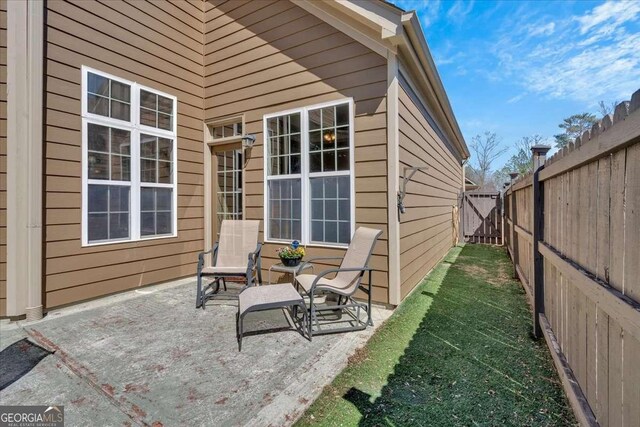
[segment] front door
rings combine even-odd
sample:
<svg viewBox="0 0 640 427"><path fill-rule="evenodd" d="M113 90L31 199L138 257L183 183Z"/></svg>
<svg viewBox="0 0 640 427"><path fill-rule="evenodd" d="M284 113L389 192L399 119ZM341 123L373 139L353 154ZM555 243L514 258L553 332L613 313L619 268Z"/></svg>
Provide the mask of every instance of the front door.
<svg viewBox="0 0 640 427"><path fill-rule="evenodd" d="M214 148L213 163L214 177L213 194L215 218L213 218L214 227L213 225L214 241L217 241L221 223L225 219L231 219L238 220L243 219L243 175L242 171L244 165L242 149L240 144L236 144L218 148Z"/></svg>

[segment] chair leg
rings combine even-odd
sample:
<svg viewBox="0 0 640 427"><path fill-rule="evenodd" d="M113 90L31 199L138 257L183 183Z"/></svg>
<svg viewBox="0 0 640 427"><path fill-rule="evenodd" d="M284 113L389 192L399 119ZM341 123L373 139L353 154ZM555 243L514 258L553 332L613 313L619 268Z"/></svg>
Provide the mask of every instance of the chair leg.
<svg viewBox="0 0 640 427"><path fill-rule="evenodd" d="M239 352L241 351L243 334L243 316L239 314L238 315L237 325L238 329L238 342Z"/></svg>
<svg viewBox="0 0 640 427"><path fill-rule="evenodd" d="M197 287L196 304L196 308L200 308L202 304L202 299L201 295L202 287L202 278L200 274L198 274L197 277Z"/></svg>
<svg viewBox="0 0 640 427"><path fill-rule="evenodd" d="M227 291L226 280L224 278L220 278L220 279L222 282L225 293Z"/></svg>
<svg viewBox="0 0 640 427"><path fill-rule="evenodd" d="M367 325L369 326L373 326L372 315L372 288L371 275L371 271L369 271L368 297L367 306L367 312L368 316Z"/></svg>

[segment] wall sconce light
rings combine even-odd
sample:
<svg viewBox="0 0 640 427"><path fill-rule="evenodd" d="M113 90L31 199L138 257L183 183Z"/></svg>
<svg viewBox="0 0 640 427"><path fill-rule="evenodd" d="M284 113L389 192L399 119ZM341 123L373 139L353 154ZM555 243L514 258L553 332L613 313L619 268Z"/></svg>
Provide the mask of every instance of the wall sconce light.
<svg viewBox="0 0 640 427"><path fill-rule="evenodd" d="M251 134L245 134L241 139L243 148L245 148L249 149L253 147L255 143L256 139L255 135Z"/></svg>

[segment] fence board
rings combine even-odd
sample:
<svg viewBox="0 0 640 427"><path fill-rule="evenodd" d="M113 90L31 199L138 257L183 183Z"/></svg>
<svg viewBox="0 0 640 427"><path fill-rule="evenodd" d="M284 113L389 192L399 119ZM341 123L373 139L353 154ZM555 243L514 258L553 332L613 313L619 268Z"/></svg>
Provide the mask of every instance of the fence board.
<svg viewBox="0 0 640 427"><path fill-rule="evenodd" d="M623 279L624 287L624 293L636 301L640 301L640 246L639 242L640 238L640 166L640 144L637 144L627 149L627 156L626 160L627 164L625 186L625 215L624 219L625 227L624 247L623 251L625 259L624 262L624 275Z"/></svg>
<svg viewBox="0 0 640 427"><path fill-rule="evenodd" d="M609 318L605 311L597 307L597 354L596 385L597 391L595 408L594 412L601 425L608 425L608 403L609 399L608 395L609 385L608 381L609 375L609 366L608 362L609 348Z"/></svg>
<svg viewBox="0 0 640 427"><path fill-rule="evenodd" d="M610 224L609 220L610 210L610 177L611 173L609 156L598 161L598 184L597 189L598 193L597 206L597 224L596 228L597 250L597 257L596 276L607 284L609 281L609 271L610 249L609 245L610 237Z"/></svg>

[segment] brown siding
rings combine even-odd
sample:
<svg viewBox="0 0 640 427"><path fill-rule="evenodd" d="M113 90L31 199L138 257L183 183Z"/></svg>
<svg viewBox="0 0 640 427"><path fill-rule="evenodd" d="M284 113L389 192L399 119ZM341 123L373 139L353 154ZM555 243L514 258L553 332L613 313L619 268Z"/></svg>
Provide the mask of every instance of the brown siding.
<svg viewBox="0 0 640 427"><path fill-rule="evenodd" d="M6 316L6 258L7 254L6 245L7 232L6 225L6 191L7 141L6 137L7 125L7 93L6 89L7 85L7 37L6 0L0 0L0 316Z"/></svg>
<svg viewBox="0 0 640 427"><path fill-rule="evenodd" d="M451 152L408 93L408 89L401 85L399 100L399 115L400 143L399 152L400 172L406 166L428 166L427 172L417 172L407 187L407 194L404 200L407 212L401 216L400 231L401 297L405 297L435 265L446 253L452 245L453 224L452 217L453 206L457 204L457 199L462 180L460 163Z"/></svg>
<svg viewBox="0 0 640 427"><path fill-rule="evenodd" d="M248 133L257 135L256 145L251 151L245 175L246 219L263 219L263 115L269 113L350 97L355 99L356 223L384 230L382 239L375 248L372 263L374 269L374 299L380 302L388 302L387 217L386 200L386 60L351 38L290 2L265 0L260 2L236 1L216 1L207 2L205 33L205 119L209 120L244 113ZM266 270L276 261L275 252L276 245L268 244L263 251L263 265ZM319 248L308 248L309 256L339 256L344 250Z"/></svg>
<svg viewBox="0 0 640 427"><path fill-rule="evenodd" d="M96 2L51 0L47 2L45 106L46 140L45 189L46 193L45 236L46 306L49 308L140 286L194 274L198 250L202 250L203 218L203 163L202 159L203 83L203 30L204 10L189 2L137 2L106 1ZM81 102L81 68L82 64L178 96L178 238L123 243L81 248Z"/></svg>

